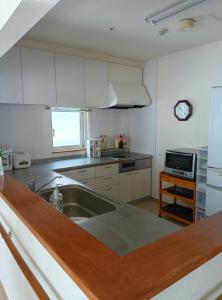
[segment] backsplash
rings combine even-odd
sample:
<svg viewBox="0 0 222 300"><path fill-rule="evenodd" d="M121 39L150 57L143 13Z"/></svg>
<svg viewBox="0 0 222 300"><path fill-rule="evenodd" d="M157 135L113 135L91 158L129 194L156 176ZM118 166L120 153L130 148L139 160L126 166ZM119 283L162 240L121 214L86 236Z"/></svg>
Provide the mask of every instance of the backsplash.
<svg viewBox="0 0 222 300"><path fill-rule="evenodd" d="M33 159L46 158L56 156L55 154L52 154L51 120L50 110L46 110L44 106L20 105L10 105L0 104L0 144L10 145L14 151L26 151L31 153ZM128 110L109 110L95 109L90 112L90 120L89 137L94 138L99 137L100 134L106 134L108 141L108 147L113 147L114 143L113 140L115 135L122 133L128 135L128 130L129 126L128 121ZM57 155L61 156L61 152Z"/></svg>

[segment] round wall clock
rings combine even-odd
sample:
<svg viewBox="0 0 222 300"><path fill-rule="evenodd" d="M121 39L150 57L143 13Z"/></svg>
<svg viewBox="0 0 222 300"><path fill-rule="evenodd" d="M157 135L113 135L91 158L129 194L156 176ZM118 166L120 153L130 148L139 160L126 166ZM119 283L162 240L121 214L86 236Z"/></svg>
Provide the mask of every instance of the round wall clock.
<svg viewBox="0 0 222 300"><path fill-rule="evenodd" d="M174 107L174 114L176 118L180 121L187 121L192 115L192 104L187 100L179 100Z"/></svg>

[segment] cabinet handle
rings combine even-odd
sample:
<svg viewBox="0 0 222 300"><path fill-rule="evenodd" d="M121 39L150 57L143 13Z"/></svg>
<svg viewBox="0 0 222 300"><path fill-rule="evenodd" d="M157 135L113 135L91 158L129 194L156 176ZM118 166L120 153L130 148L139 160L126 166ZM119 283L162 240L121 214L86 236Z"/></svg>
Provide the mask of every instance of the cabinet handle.
<svg viewBox="0 0 222 300"><path fill-rule="evenodd" d="M131 173L126 173L125 175L127 176L131 176L133 174Z"/></svg>
<svg viewBox="0 0 222 300"><path fill-rule="evenodd" d="M107 188L104 190L108 191L112 190L112 187L108 187L110 188Z"/></svg>
<svg viewBox="0 0 222 300"><path fill-rule="evenodd" d="M108 169L109 169L113 166L106 166L103 168Z"/></svg>
<svg viewBox="0 0 222 300"><path fill-rule="evenodd" d="M135 175L140 174L140 172L136 172L134 173Z"/></svg>

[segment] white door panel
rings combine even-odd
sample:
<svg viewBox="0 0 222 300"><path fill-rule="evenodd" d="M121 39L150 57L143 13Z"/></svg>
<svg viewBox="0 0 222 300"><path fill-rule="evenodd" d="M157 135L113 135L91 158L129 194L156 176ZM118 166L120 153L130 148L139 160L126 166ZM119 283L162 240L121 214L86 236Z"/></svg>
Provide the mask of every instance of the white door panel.
<svg viewBox="0 0 222 300"><path fill-rule="evenodd" d="M222 189L220 190L211 187L207 187L206 200L206 208L205 213L208 217L209 216L216 213L217 212L222 211Z"/></svg>
<svg viewBox="0 0 222 300"><path fill-rule="evenodd" d="M222 130L222 88L213 88L211 92L210 107L209 121L209 125L208 156L208 164L210 167L221 168L222 170L222 134L221 136Z"/></svg>
<svg viewBox="0 0 222 300"><path fill-rule="evenodd" d="M208 168L207 173L207 184L212 186L216 186L217 187L222 188L222 169L214 169Z"/></svg>

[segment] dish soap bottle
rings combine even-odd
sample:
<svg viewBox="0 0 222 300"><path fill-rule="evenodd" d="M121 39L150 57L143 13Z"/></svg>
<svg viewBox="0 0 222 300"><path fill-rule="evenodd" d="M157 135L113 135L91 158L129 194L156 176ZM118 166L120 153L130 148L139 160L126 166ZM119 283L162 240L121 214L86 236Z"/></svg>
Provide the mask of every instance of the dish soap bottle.
<svg viewBox="0 0 222 300"><path fill-rule="evenodd" d="M59 192L58 186L57 184L53 192L50 196L49 200L51 205L57 210L61 212L63 212L63 197L62 193Z"/></svg>
<svg viewBox="0 0 222 300"><path fill-rule="evenodd" d="M0 192L2 192L4 187L4 172L2 160L1 153L0 151Z"/></svg>

